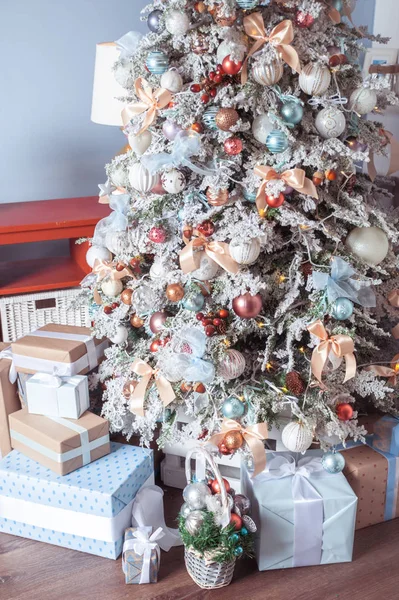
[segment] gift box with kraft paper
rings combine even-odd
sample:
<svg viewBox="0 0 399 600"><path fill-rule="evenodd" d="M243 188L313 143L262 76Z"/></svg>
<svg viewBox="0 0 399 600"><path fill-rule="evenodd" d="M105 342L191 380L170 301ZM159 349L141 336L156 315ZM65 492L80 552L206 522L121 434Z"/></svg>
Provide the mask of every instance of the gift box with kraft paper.
<svg viewBox="0 0 399 600"><path fill-rule="evenodd" d="M8 418L10 414L17 411L21 408L21 404L18 395L16 382L10 382L11 352L6 351L9 347L8 345L0 342L0 458L5 457L11 450L11 442L9 432L9 425Z"/></svg>

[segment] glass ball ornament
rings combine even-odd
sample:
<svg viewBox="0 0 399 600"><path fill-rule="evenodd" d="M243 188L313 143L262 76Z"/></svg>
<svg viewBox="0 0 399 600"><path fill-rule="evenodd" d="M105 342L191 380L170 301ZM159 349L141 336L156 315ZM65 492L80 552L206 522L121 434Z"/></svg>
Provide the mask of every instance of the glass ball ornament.
<svg viewBox="0 0 399 600"><path fill-rule="evenodd" d="M184 524L186 529L190 535L194 536L198 534L204 522L205 517L205 513L200 510L194 510L187 515L186 519Z"/></svg>
<svg viewBox="0 0 399 600"><path fill-rule="evenodd" d="M245 527L244 527L240 530L240 534L244 536L244 537L248 535L248 533L249 533L247 528Z"/></svg>
<svg viewBox="0 0 399 600"><path fill-rule="evenodd" d="M185 502L182 506L180 510L180 514L183 518L187 518L187 517L192 511L192 510L189 505Z"/></svg>
<svg viewBox="0 0 399 600"><path fill-rule="evenodd" d="M243 65L242 61L235 62L235 61L230 58L230 54L224 58L224 59L222 63L223 71L227 74L232 76L237 75L240 71Z"/></svg>
<svg viewBox="0 0 399 600"><path fill-rule="evenodd" d="M233 533L230 537L231 542L235 544L238 543L240 538L238 533Z"/></svg>
<svg viewBox="0 0 399 600"><path fill-rule="evenodd" d="M322 466L328 473L333 474L337 474L343 471L345 464L345 459L343 454L335 451L331 451L324 454L322 458Z"/></svg>
<svg viewBox="0 0 399 600"><path fill-rule="evenodd" d="M292 422L287 424L282 431L282 443L290 452L305 452L309 448L312 443L313 437L313 433L304 423L300 422Z"/></svg>
<svg viewBox="0 0 399 600"><path fill-rule="evenodd" d="M256 140L261 143L266 145L266 141L269 135L273 129L273 125L269 118L267 114L261 114L255 118L252 124L252 132Z"/></svg>
<svg viewBox="0 0 399 600"><path fill-rule="evenodd" d="M200 251L195 254L195 258L197 267L195 271L192 272L192 277L201 281L207 281L211 280L216 276L219 271L219 265L208 256L204 251Z"/></svg>
<svg viewBox="0 0 399 600"><path fill-rule="evenodd" d="M166 15L165 22L165 26L167 31L172 35L181 36L186 34L190 27L190 21L188 15L183 11L175 9L176 10L169 10Z"/></svg>
<svg viewBox="0 0 399 600"><path fill-rule="evenodd" d="M120 324L116 328L115 333L110 337L110 341L115 344L122 344L126 342L128 338L128 331L126 327Z"/></svg>
<svg viewBox="0 0 399 600"><path fill-rule="evenodd" d="M326 92L330 85L331 81L331 73L328 67L311 63L303 67L299 77L299 85L303 92L311 96L319 96Z"/></svg>
<svg viewBox="0 0 399 600"><path fill-rule="evenodd" d="M183 87L183 79L179 72L175 69L170 69L164 73L161 77L160 82L161 88L165 89L173 93L177 93L181 91Z"/></svg>
<svg viewBox="0 0 399 600"><path fill-rule="evenodd" d="M243 149L243 143L241 139L237 137L233 136L225 140L224 145L224 149L227 154L231 156L235 156L241 153Z"/></svg>
<svg viewBox="0 0 399 600"><path fill-rule="evenodd" d="M238 122L239 118L239 114L235 109L231 108L221 108L218 112L215 120L217 127L223 131L228 131Z"/></svg>
<svg viewBox="0 0 399 600"><path fill-rule="evenodd" d="M301 122L304 112L303 106L298 102L293 101L289 101L284 103L281 109L281 114L285 122L294 125L296 125Z"/></svg>
<svg viewBox="0 0 399 600"><path fill-rule="evenodd" d="M190 483L184 488L183 493L183 497L185 502L189 505L192 510L198 510L202 509L206 507L206 498L211 495L211 491L208 486L204 483Z"/></svg>
<svg viewBox="0 0 399 600"><path fill-rule="evenodd" d="M163 133L166 139L170 140L168 141L173 141L176 137L182 130L181 126L176 123L172 121L166 120L163 125L162 130Z"/></svg>
<svg viewBox="0 0 399 600"><path fill-rule="evenodd" d="M245 358L242 353L234 349L228 349L225 353L219 364L219 374L224 380L228 381L239 377L243 374L245 370L246 364Z"/></svg>
<svg viewBox="0 0 399 600"><path fill-rule="evenodd" d="M149 13L147 20L147 25L151 32L158 33L162 31L161 20L163 13L164 12L158 9L155 9Z"/></svg>
<svg viewBox="0 0 399 600"><path fill-rule="evenodd" d="M374 227L357 227L351 231L347 238L346 237L345 245L351 252L370 266L375 266L381 263L387 256L389 249L389 243L388 238L384 231L378 227L372 226Z"/></svg>
<svg viewBox="0 0 399 600"><path fill-rule="evenodd" d="M268 134L266 141L266 146L269 151L273 154L278 154L284 152L288 147L289 143L286 134L282 131L274 129Z"/></svg>
<svg viewBox="0 0 399 600"><path fill-rule="evenodd" d="M246 265L253 264L258 258L260 253L261 247L260 242L258 238L249 238L245 239L239 238L233 238L229 244L229 250L230 254L235 261L239 264Z"/></svg>
<svg viewBox="0 0 399 600"><path fill-rule="evenodd" d="M166 320L170 317L170 314L165 311L158 311L152 314L149 322L149 326L152 333L156 334L161 332L164 329Z"/></svg>
<svg viewBox="0 0 399 600"><path fill-rule="evenodd" d="M156 50L151 52L147 55L146 62L146 66L148 70L151 74L157 75L161 75L167 71L169 67L169 59L166 53L162 51Z"/></svg>
<svg viewBox="0 0 399 600"><path fill-rule="evenodd" d="M354 304L351 300L347 298L342 297L335 300L332 304L330 313L332 317L338 320L344 320L348 319L352 316L354 308Z"/></svg>
<svg viewBox="0 0 399 600"><path fill-rule="evenodd" d="M185 189L186 185L186 180L183 172L177 169L172 169L165 172L161 175L161 182L164 189L170 194L176 194L181 192Z"/></svg>
<svg viewBox="0 0 399 600"><path fill-rule="evenodd" d="M282 206L285 201L285 194L281 193L276 197L277 196L266 195L266 202L269 207L274 208L278 208Z"/></svg>
<svg viewBox="0 0 399 600"><path fill-rule="evenodd" d="M238 399L238 398L234 396L229 396L223 403L221 409L222 413L225 418L233 419L237 419L243 416L245 409L245 404Z"/></svg>
<svg viewBox="0 0 399 600"><path fill-rule="evenodd" d="M238 557L242 556L243 552L244 552L242 547L241 546L237 546L234 550L234 554L237 558Z"/></svg>
<svg viewBox="0 0 399 600"><path fill-rule="evenodd" d="M110 297L114 297L119 296L123 289L123 285L121 281L119 280L110 279L106 279L106 280L102 282L101 287L102 291L106 296Z"/></svg>
<svg viewBox="0 0 399 600"><path fill-rule="evenodd" d="M314 18L311 14L307 13L304 11L298 11L295 16L295 22L297 26L304 29L309 27L313 24L315 19Z"/></svg>
<svg viewBox="0 0 399 600"><path fill-rule="evenodd" d="M183 308L190 311L196 312L200 311L203 307L205 302L204 296L200 293L199 293L195 295L190 295L184 298L183 304Z"/></svg>
<svg viewBox="0 0 399 600"><path fill-rule="evenodd" d="M368 88L358 88L351 94L348 105L350 109L361 115L367 114L373 110L377 104L377 95L375 91Z"/></svg>
<svg viewBox="0 0 399 600"><path fill-rule="evenodd" d="M343 112L334 106L330 106L321 110L316 116L315 125L317 130L321 136L325 139L337 138L345 131L346 125L346 120Z"/></svg>
<svg viewBox="0 0 399 600"><path fill-rule="evenodd" d="M337 416L339 420L343 421L347 421L353 418L354 409L353 409L352 405L346 402L341 402L336 405L335 411Z"/></svg>
<svg viewBox="0 0 399 600"><path fill-rule="evenodd" d="M112 259L112 254L108 248L102 246L92 245L88 250L86 254L86 261L89 266L93 268L96 260L109 261Z"/></svg>
<svg viewBox="0 0 399 600"><path fill-rule="evenodd" d="M216 130L218 129L216 121L216 117L219 111L219 107L211 107L206 110L205 111L202 117L202 120L206 127L207 128L211 130Z"/></svg>
<svg viewBox="0 0 399 600"><path fill-rule="evenodd" d="M137 191L143 194L150 192L154 186L158 183L160 179L158 174L153 174L140 162L135 162L128 170L128 177L130 185Z"/></svg>
<svg viewBox="0 0 399 600"><path fill-rule="evenodd" d="M256 202L257 192L252 192L246 189L244 189L243 192L244 199L249 202L255 204Z"/></svg>
<svg viewBox="0 0 399 600"><path fill-rule="evenodd" d="M238 296L233 299L232 303L232 307L236 315L243 319L250 319L254 318L258 316L262 309L263 304L261 295L259 294L252 295L248 292Z"/></svg>
<svg viewBox="0 0 399 600"><path fill-rule="evenodd" d="M270 86L275 84L282 78L284 71L283 63L280 59L276 59L271 61L270 63L260 62L255 63L252 69L251 74L253 78L258 84L266 86Z"/></svg>
<svg viewBox="0 0 399 600"><path fill-rule="evenodd" d="M236 0L237 5L244 10L249 10L254 8L259 5L259 1L261 0Z"/></svg>
<svg viewBox="0 0 399 600"><path fill-rule="evenodd" d="M331 7L336 9L339 12L341 12L343 8L343 0L331 0L330 3Z"/></svg>
<svg viewBox="0 0 399 600"><path fill-rule="evenodd" d="M148 238L151 242L159 244L163 243L166 241L167 235L166 230L161 226L155 226L150 229L148 234Z"/></svg>

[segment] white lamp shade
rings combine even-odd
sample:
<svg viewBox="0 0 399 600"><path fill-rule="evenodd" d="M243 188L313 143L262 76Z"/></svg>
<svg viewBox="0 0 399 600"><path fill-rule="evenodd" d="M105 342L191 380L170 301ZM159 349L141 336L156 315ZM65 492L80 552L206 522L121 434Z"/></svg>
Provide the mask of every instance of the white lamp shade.
<svg viewBox="0 0 399 600"><path fill-rule="evenodd" d="M96 45L96 55L92 101L91 120L95 123L114 126L123 126L121 112L125 104L116 98L126 96L126 91L116 80L114 75L113 66L118 59L120 51L114 42L105 42Z"/></svg>

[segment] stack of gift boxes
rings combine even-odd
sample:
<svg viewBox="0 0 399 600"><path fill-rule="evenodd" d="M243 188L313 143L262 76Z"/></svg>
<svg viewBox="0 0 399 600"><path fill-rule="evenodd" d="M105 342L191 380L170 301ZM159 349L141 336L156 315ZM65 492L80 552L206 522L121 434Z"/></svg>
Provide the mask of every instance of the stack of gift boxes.
<svg viewBox="0 0 399 600"><path fill-rule="evenodd" d="M108 341L93 339L88 328L53 325L47 325L11 344L11 348L0 347L0 450L3 458L0 462L0 531L114 559L122 553L125 531L131 524L132 505L139 488L154 483L152 451L127 445L110 443L107 421L89 411L89 395L87 374L99 365Z"/></svg>

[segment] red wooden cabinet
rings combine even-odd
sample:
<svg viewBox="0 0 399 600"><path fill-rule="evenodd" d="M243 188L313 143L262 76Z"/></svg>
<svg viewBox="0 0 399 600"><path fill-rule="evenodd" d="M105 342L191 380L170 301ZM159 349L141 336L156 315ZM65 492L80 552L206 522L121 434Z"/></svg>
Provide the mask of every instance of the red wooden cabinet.
<svg viewBox="0 0 399 600"><path fill-rule="evenodd" d="M65 239L69 240L70 252L69 256L48 258L37 260L27 260L12 262L0 262L0 296L10 295L56 289L76 287L90 269L84 259L88 247L87 243L77 245L75 240L81 237L92 237L97 221L109 215L110 210L108 205L98 203L98 196L87 197L6 204L0 204L0 246L4 245Z"/></svg>

